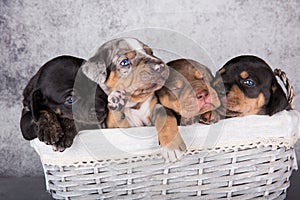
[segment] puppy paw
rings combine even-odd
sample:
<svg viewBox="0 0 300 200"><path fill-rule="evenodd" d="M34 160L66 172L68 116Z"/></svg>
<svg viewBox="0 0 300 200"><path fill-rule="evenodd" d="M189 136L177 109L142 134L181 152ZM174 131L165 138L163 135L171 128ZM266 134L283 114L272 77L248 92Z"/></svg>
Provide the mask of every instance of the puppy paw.
<svg viewBox="0 0 300 200"><path fill-rule="evenodd" d="M116 90L118 91L113 91L108 97L108 107L112 110L116 110L121 111L124 107L127 101L126 94L126 93L123 89L122 91Z"/></svg>
<svg viewBox="0 0 300 200"><path fill-rule="evenodd" d="M39 121L37 122L38 126L37 137L38 135L39 140L43 142L48 145L50 145L54 144L59 141L62 136L63 136L63 132L59 122L55 114L55 113L50 112L46 111L42 111L41 114Z"/></svg>
<svg viewBox="0 0 300 200"><path fill-rule="evenodd" d="M186 150L186 146L183 140L180 135L181 134L177 134L177 136L167 145L162 147L161 149L161 153L164 158L166 162L174 162L181 159L184 154Z"/></svg>
<svg viewBox="0 0 300 200"><path fill-rule="evenodd" d="M60 139L59 141L52 145L53 150L56 151L62 152L67 148L71 147L71 146L73 143L74 139L77 134L78 131L77 130L74 121L70 119L61 119L61 121L60 121L63 133L63 135Z"/></svg>

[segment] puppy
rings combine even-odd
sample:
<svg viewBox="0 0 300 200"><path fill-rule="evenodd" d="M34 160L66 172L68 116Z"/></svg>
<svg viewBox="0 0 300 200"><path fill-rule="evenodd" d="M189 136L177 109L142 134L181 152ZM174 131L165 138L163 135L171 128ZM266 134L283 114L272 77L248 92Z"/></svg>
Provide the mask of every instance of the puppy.
<svg viewBox="0 0 300 200"><path fill-rule="evenodd" d="M53 150L63 151L73 143L73 140L78 130L88 128L95 128L99 124L104 125L107 113L107 96L95 83L91 81L81 72L80 67L85 60L70 56L60 56L51 60L42 66L39 70L31 79L23 91L23 107L20 123L21 129L24 139L31 140L37 137L42 141L53 146Z"/></svg>
<svg viewBox="0 0 300 200"><path fill-rule="evenodd" d="M290 105L284 92L278 82L272 70L266 62L260 58L250 55L242 55L229 60L218 72L216 76L217 77L214 84L218 89L222 105L219 111L227 117L237 117L251 115L255 114L260 115L272 115L280 111L290 109Z"/></svg>
<svg viewBox="0 0 300 200"><path fill-rule="evenodd" d="M216 91L212 88L211 84L213 80L212 72L205 66L193 60L187 59L180 59L179 60L175 60L166 64L170 67L170 74L163 88L157 91L160 103L164 106L175 111L180 121L179 125L187 125L199 122L209 123L213 121L215 122L219 120L218 115L213 116L211 112L220 106L220 102Z"/></svg>
<svg viewBox="0 0 300 200"><path fill-rule="evenodd" d="M163 149L163 156L168 160L174 161L181 156L186 147L178 131L176 118L169 109L165 109L159 104L155 95L155 91L159 90L164 84L169 75L169 68L162 60L154 56L152 49L148 46L135 38L120 38L109 41L100 47L95 55L88 60L82 67L85 74L92 80L98 83L108 96L108 104L110 109L107 120L107 127L112 128L120 127L127 128L125 127L146 126L155 125L158 132L158 139L160 144Z"/></svg>

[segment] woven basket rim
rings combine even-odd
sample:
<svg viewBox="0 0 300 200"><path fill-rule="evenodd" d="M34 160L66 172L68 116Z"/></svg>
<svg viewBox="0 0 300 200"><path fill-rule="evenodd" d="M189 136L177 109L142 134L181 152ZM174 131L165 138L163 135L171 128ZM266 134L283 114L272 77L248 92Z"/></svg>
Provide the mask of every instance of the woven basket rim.
<svg viewBox="0 0 300 200"><path fill-rule="evenodd" d="M293 147L299 136L299 130L300 114L296 111L284 111L271 117L267 116L251 116L240 118L222 120L225 122L212 125L204 125L200 124L189 126L179 127L181 134L187 145L189 151L194 150L220 151L235 150L252 147L267 146L278 146ZM83 131L77 136L72 147L64 151L63 153L53 152L51 146L48 146L36 139L30 142L32 146L40 156L42 163L62 166L74 165L89 162L95 163L101 160L119 160L156 154L159 155L160 151L157 140L155 127L140 127L138 128L130 128L123 132L123 129L110 129ZM218 138L214 141L210 141L209 137L216 133ZM144 134L142 138L134 137L142 133ZM245 126L247 131L241 132ZM197 134L191 134L194 130ZM253 130L259 130L254 133Z"/></svg>

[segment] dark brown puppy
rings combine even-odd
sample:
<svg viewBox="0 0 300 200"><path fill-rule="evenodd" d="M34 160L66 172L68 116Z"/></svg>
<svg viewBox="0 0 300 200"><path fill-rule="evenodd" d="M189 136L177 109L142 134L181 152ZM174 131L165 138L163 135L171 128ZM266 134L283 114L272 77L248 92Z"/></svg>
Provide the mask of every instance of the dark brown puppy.
<svg viewBox="0 0 300 200"><path fill-rule="evenodd" d="M220 102L218 96L216 92L211 85L213 78L211 71L205 66L193 60L187 59L180 59L179 60L175 60L166 64L170 67L170 75L163 88L157 91L160 103L166 107L171 109L176 112L179 117L180 115L180 125L186 125L195 123L200 121L203 122L201 116L205 115L204 123L210 123L212 119L209 112L214 110L220 106ZM218 121L216 118L213 120Z"/></svg>
<svg viewBox="0 0 300 200"><path fill-rule="evenodd" d="M44 64L40 69L31 79L24 90L23 95L24 96L22 113L20 125L23 136L26 140L31 140L37 137L47 144L53 145L53 149L61 151L68 147L70 147L77 132L81 129L98 127L103 125L106 118L107 110L107 96L96 84L88 79L81 71L80 67L85 60L70 56L59 56Z"/></svg>
<svg viewBox="0 0 300 200"><path fill-rule="evenodd" d="M289 104L285 94L278 82L272 70L266 62L260 58L250 55L244 55L233 58L228 62L217 72L215 84L218 89L222 105L220 112L224 114L227 117L237 117L255 114L262 115L272 115L278 112L286 109L290 109L290 104Z"/></svg>
<svg viewBox="0 0 300 200"><path fill-rule="evenodd" d="M165 110L157 101L157 97L155 95L155 91L159 90L164 84L169 74L168 66L160 59L155 56L149 46L134 38L119 38L107 42L100 47L95 55L90 58L83 66L83 72L92 80L98 83L108 95L108 100L110 109L106 125L110 128L121 127L148 126L155 125L158 132L158 138L167 160L175 160L181 156L186 147L178 131L177 123L176 119L169 110Z"/></svg>

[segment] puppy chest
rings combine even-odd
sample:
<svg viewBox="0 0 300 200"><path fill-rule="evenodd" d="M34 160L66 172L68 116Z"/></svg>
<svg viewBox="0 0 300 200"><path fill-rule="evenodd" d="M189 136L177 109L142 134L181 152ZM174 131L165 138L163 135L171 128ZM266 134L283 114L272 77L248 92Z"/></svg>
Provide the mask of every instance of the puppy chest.
<svg viewBox="0 0 300 200"><path fill-rule="evenodd" d="M143 102L139 109L128 107L124 109L124 113L127 119L131 126L135 127L136 126L149 126L151 125L150 114L151 114L150 109L150 102L152 98L150 98Z"/></svg>

